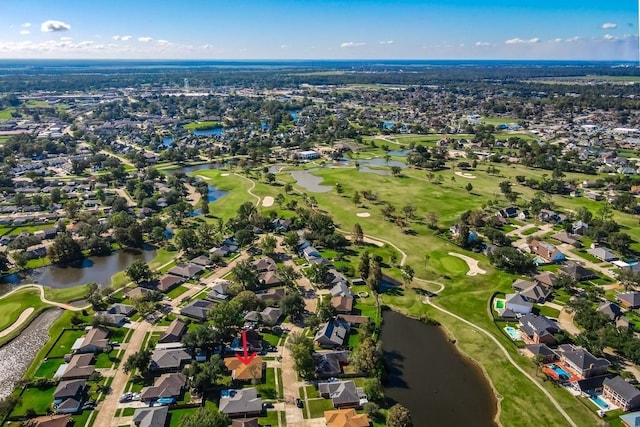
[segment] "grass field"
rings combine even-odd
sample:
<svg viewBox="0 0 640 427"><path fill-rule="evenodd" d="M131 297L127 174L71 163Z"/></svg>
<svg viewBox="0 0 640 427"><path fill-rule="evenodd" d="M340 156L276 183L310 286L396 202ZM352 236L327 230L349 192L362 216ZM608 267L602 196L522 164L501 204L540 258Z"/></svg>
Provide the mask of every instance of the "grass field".
<svg viewBox="0 0 640 427"><path fill-rule="evenodd" d="M29 307L33 307L35 315L31 315L30 319L34 318L40 311L49 306L40 300L40 295L39 290L32 288L22 289L4 298L0 299L0 303L2 307L0 311L0 330L2 330L13 324L24 310ZM25 322L27 325L29 322Z"/></svg>
<svg viewBox="0 0 640 427"><path fill-rule="evenodd" d="M213 121L195 121L197 122L192 122L185 125L184 124L184 129L189 130L206 130L216 128L221 126L219 122Z"/></svg>
<svg viewBox="0 0 640 427"><path fill-rule="evenodd" d="M56 288L44 287L45 296L49 301L64 302L66 303L82 299L86 297L89 289L89 285L85 284L69 288Z"/></svg>
<svg viewBox="0 0 640 427"><path fill-rule="evenodd" d="M53 402L53 396L56 386L53 386L42 389L34 388L26 388L21 395L21 402L12 410L10 417L16 417L23 416L28 408L32 408L38 415L45 415Z"/></svg>
<svg viewBox="0 0 640 427"><path fill-rule="evenodd" d="M169 291L166 295L173 299L174 299L181 295L189 289L185 285L181 285Z"/></svg>
<svg viewBox="0 0 640 427"><path fill-rule="evenodd" d="M47 356L49 358L60 358L69 353L74 342L85 334L84 330L65 330L59 338L51 349Z"/></svg>
<svg viewBox="0 0 640 427"><path fill-rule="evenodd" d="M0 121L4 121L9 119L12 117L12 113L16 112L15 111L15 108L7 108L0 110Z"/></svg>

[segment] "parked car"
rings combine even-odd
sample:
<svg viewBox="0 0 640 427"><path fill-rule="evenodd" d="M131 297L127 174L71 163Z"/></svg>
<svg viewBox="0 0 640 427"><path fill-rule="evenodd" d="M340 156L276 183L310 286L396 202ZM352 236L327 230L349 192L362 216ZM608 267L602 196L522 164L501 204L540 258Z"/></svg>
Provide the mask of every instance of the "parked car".
<svg viewBox="0 0 640 427"><path fill-rule="evenodd" d="M274 406L273 403L269 402L265 403L263 403L263 408L267 409L271 409L275 407Z"/></svg>
<svg viewBox="0 0 640 427"><path fill-rule="evenodd" d="M304 406L303 401L299 398L297 398L296 401L296 405L297 407L302 409Z"/></svg>
<svg viewBox="0 0 640 427"><path fill-rule="evenodd" d="M133 396L133 393L129 392L122 394L119 400L120 403L131 401Z"/></svg>

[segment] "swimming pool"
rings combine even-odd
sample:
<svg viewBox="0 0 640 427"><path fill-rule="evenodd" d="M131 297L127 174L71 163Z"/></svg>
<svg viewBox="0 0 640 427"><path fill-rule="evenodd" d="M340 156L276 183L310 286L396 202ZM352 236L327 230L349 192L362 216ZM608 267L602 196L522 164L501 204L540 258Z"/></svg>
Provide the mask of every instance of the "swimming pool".
<svg viewBox="0 0 640 427"><path fill-rule="evenodd" d="M590 400L596 404L599 408L604 409L609 409L609 404L606 403L600 396L596 395L592 395L591 397L590 395Z"/></svg>
<svg viewBox="0 0 640 427"><path fill-rule="evenodd" d="M551 367L551 369L558 375L560 379L569 379L571 376L572 375L560 367L554 364L553 364L549 366Z"/></svg>
<svg viewBox="0 0 640 427"><path fill-rule="evenodd" d="M521 336L520 331L510 326L508 326L503 329L505 330L512 340L517 341L521 340Z"/></svg>

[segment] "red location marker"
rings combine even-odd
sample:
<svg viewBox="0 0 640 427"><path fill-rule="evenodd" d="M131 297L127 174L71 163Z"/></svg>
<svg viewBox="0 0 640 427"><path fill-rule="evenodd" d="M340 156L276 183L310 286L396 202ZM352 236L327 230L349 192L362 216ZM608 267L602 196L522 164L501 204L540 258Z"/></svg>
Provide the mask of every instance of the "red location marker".
<svg viewBox="0 0 640 427"><path fill-rule="evenodd" d="M246 330L242 330L243 355L236 353L236 357L245 365L247 365L256 357L256 353L248 354L247 340L246 335Z"/></svg>

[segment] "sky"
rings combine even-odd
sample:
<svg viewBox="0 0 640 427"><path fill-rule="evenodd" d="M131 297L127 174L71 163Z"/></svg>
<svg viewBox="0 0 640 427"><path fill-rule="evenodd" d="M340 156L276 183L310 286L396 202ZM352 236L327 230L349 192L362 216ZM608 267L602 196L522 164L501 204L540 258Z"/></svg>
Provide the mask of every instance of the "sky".
<svg viewBox="0 0 640 427"><path fill-rule="evenodd" d="M0 58L172 59L527 59L588 60L638 60L638 2L634 0L486 0L481 1L447 0L424 1L414 0L57 0L0 0Z"/></svg>

